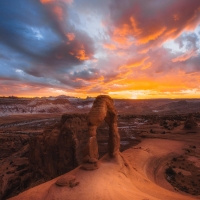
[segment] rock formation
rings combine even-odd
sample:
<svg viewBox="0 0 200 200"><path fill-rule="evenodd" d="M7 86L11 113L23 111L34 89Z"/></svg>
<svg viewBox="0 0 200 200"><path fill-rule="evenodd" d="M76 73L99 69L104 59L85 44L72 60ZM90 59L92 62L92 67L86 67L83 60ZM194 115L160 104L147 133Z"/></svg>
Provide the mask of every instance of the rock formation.
<svg viewBox="0 0 200 200"><path fill-rule="evenodd" d="M33 139L30 144L32 151L30 151L30 166L32 171L34 171L35 176L43 177L45 181L49 180L55 177L63 174L71 170L80 165L82 161L82 157L81 150L87 142L88 138L86 134L87 130L86 115L82 114L64 114L62 117L61 122L51 127L46 128L41 136Z"/></svg>
<svg viewBox="0 0 200 200"><path fill-rule="evenodd" d="M108 151L108 153L110 157L114 157L119 151L120 145L120 137L118 132L117 121L117 113L115 109L113 101L109 96L105 95L101 95L96 98L90 111L88 115L87 122L88 128L89 140L84 152L84 155L82 168L86 170L91 170L99 168L98 164L98 160L99 156L98 151L98 146L96 136L96 131L98 126L105 120L107 123L109 127Z"/></svg>
<svg viewBox="0 0 200 200"><path fill-rule="evenodd" d="M107 96L99 96L95 101L93 106L88 115L84 114L66 114L62 115L61 121L46 127L42 133L34 134L6 134L0 135L0 141L2 144L0 155L0 199L5 199L17 194L27 189L52 179L73 169L84 162L84 167L91 170L98 168L98 158L102 156L106 153L106 144L108 140L108 151L110 156L112 157L119 151L120 141L117 126L117 115L111 98ZM61 186L66 184L73 188L77 183L71 176L64 179L58 180L57 185ZM107 132L107 123L109 126L109 135ZM83 150L86 145L87 147L84 152ZM101 123L104 119L106 123ZM97 138L99 145L99 149L97 143ZM96 128L98 134L96 135Z"/></svg>
<svg viewBox="0 0 200 200"><path fill-rule="evenodd" d="M45 128L43 132L36 135L16 134L0 134L1 151L0 152L0 199L6 199L36 185L40 184L65 173L73 169L82 163L82 150L87 143L88 139L87 130L86 114L64 114L61 119L61 121ZM69 182L70 187L77 183L70 179ZM61 181L57 183L61 185L67 180L60 180Z"/></svg>
<svg viewBox="0 0 200 200"><path fill-rule="evenodd" d="M7 199L7 197L11 194L15 194L15 195L19 193L19 189L21 191L25 189L29 183L32 174L29 171L29 165L28 158L29 146L28 144L30 140L29 136L21 134L16 134L10 133L12 134L0 134L0 145L1 143L0 149L1 147L0 154L0 199Z"/></svg>
<svg viewBox="0 0 200 200"><path fill-rule="evenodd" d="M105 143L108 141L108 135L106 127L106 122L100 125L97 130L98 135L97 138L100 147L99 150L96 142L97 140L89 138L87 120L87 114L64 114L59 122L46 127L42 133L34 134L18 134L20 133L13 134L9 133L0 134L1 149L0 154L0 199L5 199L13 196L27 189L52 179L73 169L82 163L83 157L87 161L97 164L98 159L95 160L94 157L102 156L107 152ZM91 158L83 153L83 149L87 144L89 139L89 145L94 147L89 149L96 155ZM61 180L57 183L61 185L67 181ZM91 163L87 163L90 167L91 167ZM96 150L93 149L96 147Z"/></svg>

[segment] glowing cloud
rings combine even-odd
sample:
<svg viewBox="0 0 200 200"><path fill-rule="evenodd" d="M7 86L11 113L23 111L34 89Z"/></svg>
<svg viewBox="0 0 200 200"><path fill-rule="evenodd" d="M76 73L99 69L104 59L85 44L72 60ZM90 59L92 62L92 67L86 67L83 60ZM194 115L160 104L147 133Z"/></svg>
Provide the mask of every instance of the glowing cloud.
<svg viewBox="0 0 200 200"><path fill-rule="evenodd" d="M41 96L46 95L69 94L82 97L103 94L109 94L116 98L167 98L200 97L200 70L199 66L200 60L200 0L169 0L165 1L159 0L123 0L108 0L97 1L89 0L85 1L79 0L42 0L38 1L28 0L22 0L23 4L16 1L2 1L0 8L0 67L0 94L5 95L12 95L29 96L33 95Z"/></svg>
<svg viewBox="0 0 200 200"><path fill-rule="evenodd" d="M55 1L56 0L41 0L39 1L43 4L51 3Z"/></svg>
<svg viewBox="0 0 200 200"><path fill-rule="evenodd" d="M150 57L139 58L141 57L133 59L132 59L128 61L128 63L124 66L127 68L132 68L140 66L144 64L144 62Z"/></svg>
<svg viewBox="0 0 200 200"><path fill-rule="evenodd" d="M182 62L187 60L194 56L197 56L197 54L196 50L192 50L188 52L187 52L184 54L177 57L172 60L172 62Z"/></svg>
<svg viewBox="0 0 200 200"><path fill-rule="evenodd" d="M72 33L67 33L66 35L69 41L71 41L75 39L75 35Z"/></svg>
<svg viewBox="0 0 200 200"><path fill-rule="evenodd" d="M54 2L56 2L56 0L41 0L39 1L43 4L46 4ZM65 2L69 4L72 4L73 0L59 0Z"/></svg>
<svg viewBox="0 0 200 200"><path fill-rule="evenodd" d="M116 50L117 48L115 45L111 44L103 44L103 47L110 50Z"/></svg>

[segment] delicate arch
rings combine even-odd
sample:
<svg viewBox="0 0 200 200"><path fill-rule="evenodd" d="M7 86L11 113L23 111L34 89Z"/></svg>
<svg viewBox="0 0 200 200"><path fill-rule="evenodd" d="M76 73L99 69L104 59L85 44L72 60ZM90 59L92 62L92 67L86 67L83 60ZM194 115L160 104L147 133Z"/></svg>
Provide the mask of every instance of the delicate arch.
<svg viewBox="0 0 200 200"><path fill-rule="evenodd" d="M98 146L96 136L96 129L104 119L107 123L109 127L108 153L111 157L115 156L115 154L119 152L120 144L120 137L118 132L117 121L117 114L114 105L113 101L109 96L105 95L101 95L96 98L90 111L87 119L88 131L90 138L84 153L84 157L83 162L86 163L91 163L91 165L95 167L92 168L98 168L97 164L99 156L98 151ZM87 169L86 165L81 166Z"/></svg>

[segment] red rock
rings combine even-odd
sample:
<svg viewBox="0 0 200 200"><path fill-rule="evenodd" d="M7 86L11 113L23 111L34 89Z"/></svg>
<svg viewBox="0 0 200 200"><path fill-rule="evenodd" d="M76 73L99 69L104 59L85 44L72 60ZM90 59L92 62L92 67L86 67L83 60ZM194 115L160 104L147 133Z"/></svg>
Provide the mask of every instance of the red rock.
<svg viewBox="0 0 200 200"><path fill-rule="evenodd" d="M83 162L89 164L86 164L82 165L82 168L87 170L91 170L96 169L94 160L98 160L99 155L98 154L98 146L96 138L96 130L97 128L102 122L104 120L106 121L109 127L108 154L112 157L119 153L120 143L120 137L118 132L117 121L117 113L115 109L113 101L109 96L105 95L101 95L96 98L90 111L88 115L87 121L88 127L88 133L90 137L90 138L84 152L84 155Z"/></svg>

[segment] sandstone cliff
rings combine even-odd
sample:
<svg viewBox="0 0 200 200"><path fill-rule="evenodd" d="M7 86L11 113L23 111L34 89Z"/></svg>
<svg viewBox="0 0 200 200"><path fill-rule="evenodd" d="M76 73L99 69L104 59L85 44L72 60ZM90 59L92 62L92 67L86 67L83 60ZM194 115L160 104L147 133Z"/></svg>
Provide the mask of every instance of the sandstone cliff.
<svg viewBox="0 0 200 200"><path fill-rule="evenodd" d="M0 169L0 199L4 199L13 196L26 189L47 181L71 170L78 166L82 160L82 153L81 149L85 146L88 140L87 131L86 114L64 114L62 117L60 122L45 129L42 134L35 135L15 134L5 134L0 137L1 144L0 161L1 164Z"/></svg>
<svg viewBox="0 0 200 200"><path fill-rule="evenodd" d="M86 115L76 114L72 115L68 114L63 115L60 123L46 129L40 137L38 137L31 141L30 146L33 151L30 151L30 166L32 171L34 171L35 176L41 177L45 179L45 181L53 178L66 172L71 170L80 165L82 158L82 154L81 150L86 143L88 139L86 132L87 132L86 119Z"/></svg>

